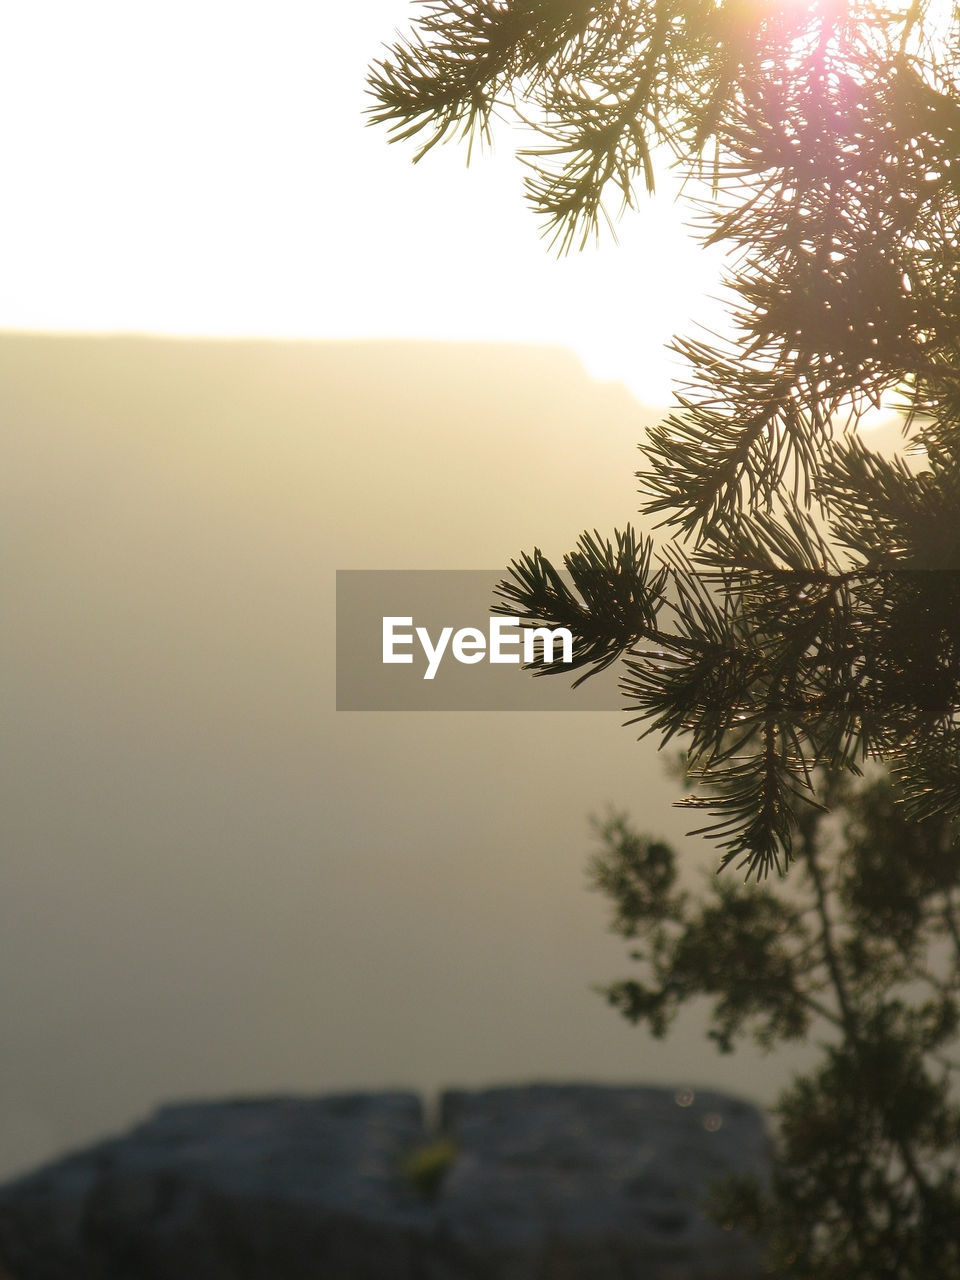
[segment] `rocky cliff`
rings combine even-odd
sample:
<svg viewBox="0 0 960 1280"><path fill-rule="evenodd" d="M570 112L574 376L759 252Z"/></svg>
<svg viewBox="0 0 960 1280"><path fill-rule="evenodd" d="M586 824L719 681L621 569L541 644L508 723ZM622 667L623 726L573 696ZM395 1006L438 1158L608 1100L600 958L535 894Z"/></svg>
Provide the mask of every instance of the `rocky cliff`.
<svg viewBox="0 0 960 1280"><path fill-rule="evenodd" d="M13 1280L634 1280L750 1280L761 1273L753 1244L708 1222L700 1206L708 1183L730 1171L767 1172L767 1141L761 1115L745 1102L716 1093L576 1085L535 1085L443 1094L437 1131L427 1130L420 1098L402 1092L170 1105L126 1135L91 1147L0 1188L0 1258Z"/></svg>

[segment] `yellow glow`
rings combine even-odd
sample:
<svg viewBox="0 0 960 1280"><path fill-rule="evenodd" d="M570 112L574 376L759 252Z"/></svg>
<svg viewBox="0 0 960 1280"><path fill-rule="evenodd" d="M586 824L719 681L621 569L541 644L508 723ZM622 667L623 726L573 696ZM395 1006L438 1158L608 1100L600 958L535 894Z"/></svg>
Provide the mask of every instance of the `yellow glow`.
<svg viewBox="0 0 960 1280"><path fill-rule="evenodd" d="M670 381L661 348L675 330L685 330L713 276L680 227L670 202L647 203L623 225L624 242L555 262L523 204L522 171L507 143L466 170L462 150L442 147L415 169L408 149L387 146L384 132L363 127L365 67L411 12L406 0L379 0L333 10L312 0L278 0L269 7L216 0L130 3L125 0L36 0L7 8L0 31L0 155L6 193L0 255L0 327L15 328L320 337L392 336L558 343L572 347L598 376L626 381L641 398L665 403Z"/></svg>
<svg viewBox="0 0 960 1280"><path fill-rule="evenodd" d="M871 407L860 416L857 422L857 430L861 432L873 432L886 429L902 423L903 415L890 406L884 404L878 407Z"/></svg>
<svg viewBox="0 0 960 1280"><path fill-rule="evenodd" d="M0 252L0 327L332 338L381 336L558 343L575 349L593 375L625 382L642 401L665 405L678 367L664 349L671 336L719 320L704 296L716 291L719 255L707 256L689 240L670 196L645 201L621 223L619 239L557 263L549 254L523 201L522 172L507 138L467 170L462 149L439 148L414 168L409 148L387 146L385 133L363 125L367 64L411 15L407 0L374 0L333 10L312 0L278 0L269 7L227 1L33 0L7 7L0 28L0 154L6 194ZM926 19L937 32L952 22L952 0L929 0Z"/></svg>

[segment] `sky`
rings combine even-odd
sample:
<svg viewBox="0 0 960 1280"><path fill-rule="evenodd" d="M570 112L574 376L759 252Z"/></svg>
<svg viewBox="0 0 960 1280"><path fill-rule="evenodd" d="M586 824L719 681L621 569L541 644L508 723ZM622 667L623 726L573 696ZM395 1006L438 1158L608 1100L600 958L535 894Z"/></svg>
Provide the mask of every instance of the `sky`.
<svg viewBox="0 0 960 1280"><path fill-rule="evenodd" d="M523 167L513 154L515 135L503 127L490 150L467 165L462 147L439 148L414 168L410 146L387 146L385 130L364 127L366 68L417 7L398 0L329 7L310 0L125 3L121 0L41 0L6 7L0 22L0 112L8 124L0 139L0 162L8 195L0 217L0 326L11 328L350 338L384 336L558 343L573 348L596 377L623 379L642 400L666 403L670 381L663 358L646 358L703 310L699 298L714 287L720 262L690 245L669 192L671 176L664 166L665 194L621 223L618 244L605 232L600 245L556 262L523 200Z"/></svg>

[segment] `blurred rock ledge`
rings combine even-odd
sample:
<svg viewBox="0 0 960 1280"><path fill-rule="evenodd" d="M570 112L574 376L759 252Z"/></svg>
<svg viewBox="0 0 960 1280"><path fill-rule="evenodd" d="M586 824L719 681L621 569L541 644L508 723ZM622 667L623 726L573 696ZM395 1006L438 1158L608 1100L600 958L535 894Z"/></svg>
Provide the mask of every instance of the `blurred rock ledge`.
<svg viewBox="0 0 960 1280"><path fill-rule="evenodd" d="M631 1280L750 1280L761 1275L756 1245L707 1221L699 1206L708 1184L728 1172L768 1173L768 1140L760 1112L746 1102L715 1092L639 1087L546 1084L444 1093L437 1128L427 1127L421 1098L402 1092L257 1099L167 1106L130 1133L75 1153L0 1188L0 1275L16 1280Z"/></svg>

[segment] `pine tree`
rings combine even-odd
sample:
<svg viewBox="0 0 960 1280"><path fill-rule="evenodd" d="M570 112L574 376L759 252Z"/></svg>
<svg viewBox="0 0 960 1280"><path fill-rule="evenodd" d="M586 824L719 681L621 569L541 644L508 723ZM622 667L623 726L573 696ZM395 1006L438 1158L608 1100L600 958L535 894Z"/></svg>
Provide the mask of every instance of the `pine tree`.
<svg viewBox="0 0 960 1280"><path fill-rule="evenodd" d="M665 536L655 544L628 526L607 538L585 533L564 561L575 590L538 550L518 556L501 586L499 611L575 632L574 666L583 678L623 658L625 704L646 731L683 740L704 792L685 802L708 811L705 829L749 876L787 867L818 798L817 779L838 768L858 771L869 757L893 767L904 806L914 818L960 814L960 75L957 17L940 1L776 0L422 0L411 36L390 48L371 71L372 120L418 145L417 160L443 139L484 140L498 114L513 113L534 126L542 141L526 151L528 198L561 253L593 237L612 195L625 210L654 185L654 152L667 149L688 176L711 184L713 197L698 204L699 236L730 252L731 339L677 338L689 370L668 416L643 442L642 511L663 521ZM855 428L865 413L893 394L902 405L909 457L891 460L870 451Z"/></svg>
<svg viewBox="0 0 960 1280"><path fill-rule="evenodd" d="M623 814L596 825L601 847L590 862L591 881L613 904L612 929L628 941L636 975L603 988L608 1001L630 1020L663 1037L682 1008L696 999L710 1004L710 1036L723 1053L752 1038L767 1051L792 1040L817 1038L820 1059L784 1090L775 1107L774 1175L767 1186L752 1178L733 1178L715 1187L711 1211L720 1223L759 1233L765 1240L770 1273L800 1280L956 1280L960 1275L960 1112L955 1093L960 1003L960 829L942 816L919 823L907 821L886 778L854 788L839 775L823 784L843 826L808 808L799 822L795 866L787 880L762 884L712 876L702 896L680 888L676 855L666 843L640 836Z"/></svg>

